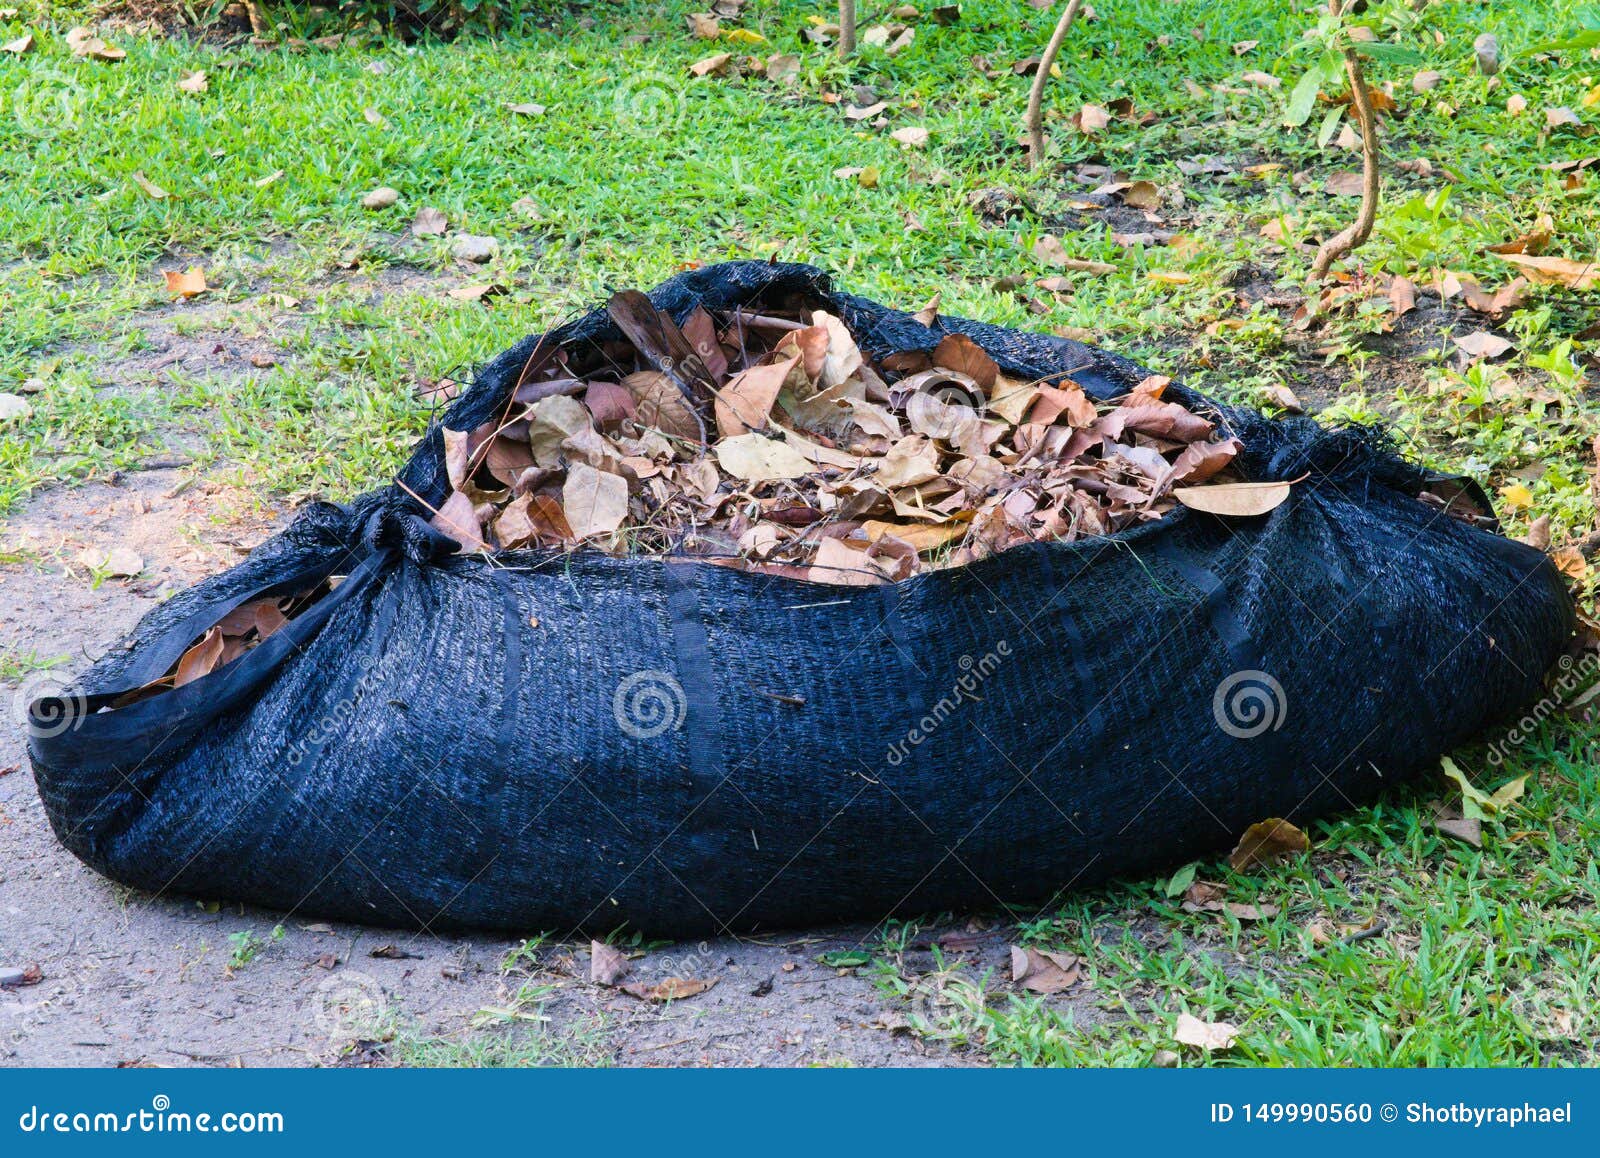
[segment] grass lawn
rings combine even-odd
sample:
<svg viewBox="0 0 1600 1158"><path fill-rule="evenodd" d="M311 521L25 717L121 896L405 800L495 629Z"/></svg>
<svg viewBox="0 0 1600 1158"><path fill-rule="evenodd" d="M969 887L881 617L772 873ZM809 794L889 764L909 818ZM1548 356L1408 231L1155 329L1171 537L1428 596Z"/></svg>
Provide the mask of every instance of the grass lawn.
<svg viewBox="0 0 1600 1158"><path fill-rule="evenodd" d="M1595 526L1592 441L1599 431L1592 292L1535 284L1497 319L1437 294L1469 274L1491 293L1519 272L1487 247L1543 231L1549 255L1593 260L1600 245L1600 167L1556 167L1600 155L1600 61L1592 50L1533 51L1600 21L1569 0L1497 5L1440 0L1375 33L1416 51L1420 63L1371 65L1399 107L1384 117L1385 185L1374 237L1349 265L1359 278L1410 277L1421 291L1416 311L1397 319L1382 292L1303 328L1295 319L1314 240L1350 221L1357 201L1324 192L1327 179L1360 167L1356 152L1318 136L1327 104L1299 129L1282 127L1285 98L1313 56L1301 43L1309 2L1109 0L1072 32L1048 94L1048 163L1030 172L1016 143L1029 80L1011 66L1042 49L1056 14L1006 0L966 0L957 24L914 21L915 40L893 55L870 43L847 66L800 35L829 5L752 0L738 24L769 43L718 45L690 37L682 17L705 3L607 3L517 38L416 44L375 38L268 48L109 24L101 33L126 59L75 58L64 37L89 6L5 0L0 44L33 34L31 49L0 60L0 392L21 392L32 413L0 427L0 518L43 488L70 486L181 451L197 475L228 478L272 502L314 491L341 500L385 481L430 417L416 384L466 375L477 361L624 286L651 286L688 263L776 255L826 266L848 289L913 308L938 291L944 312L1043 330L1069 328L1224 399L1269 407L1285 385L1326 419L1382 417L1427 460L1475 475L1497 496L1510 534L1547 515L1554 544L1578 540ZM1433 828L1430 801L1456 795L1445 779L1314 829L1309 859L1237 875L1219 860L1194 871L1273 915L1183 910L1183 879L1132 882L1071 898L1014 934L1021 942L1083 955L1091 1001L1022 997L957 962L930 972L906 964L914 927L884 928L862 973L907 1003L909 1031L1001 1063L1149 1065L1181 1012L1239 1027L1237 1046L1184 1064L1375 1065L1594 1064L1600 1026L1600 841L1593 724L1558 712L1494 763L1483 745L1455 758L1486 789L1528 773L1527 794L1472 847ZM151 324L255 354L201 371L147 357ZM690 64L719 51L797 54L793 80L690 74ZM1062 293L1033 284L1064 272L1034 255L1042 234L1111 273L1069 272ZM1153 182L1159 223L1134 208L1091 192L1110 180ZM1515 344L1497 359L1469 359L1450 339L1487 329ZM471 268L451 256L461 232L494 237L499 255ZM174 303L161 273L202 268L210 292ZM1088 136L1071 123L1084 103L1133 111ZM880 123L847 117L857 84L887 103ZM1477 70L1473 40L1495 33L1502 67L1492 80ZM452 232L418 237L407 226L424 205L443 211ZM449 292L488 281L509 289L485 304ZM362 195L382 185L400 192L392 207L364 209ZM1169 244L1123 245L1115 234L1168 231ZM4 655L0 675L11 678L44 658ZM928 130L925 148L890 136L906 125ZM0 566L35 565L10 553L0 529ZM206 92L178 87L201 70ZM415 1061L455 1058L419 1047Z"/></svg>

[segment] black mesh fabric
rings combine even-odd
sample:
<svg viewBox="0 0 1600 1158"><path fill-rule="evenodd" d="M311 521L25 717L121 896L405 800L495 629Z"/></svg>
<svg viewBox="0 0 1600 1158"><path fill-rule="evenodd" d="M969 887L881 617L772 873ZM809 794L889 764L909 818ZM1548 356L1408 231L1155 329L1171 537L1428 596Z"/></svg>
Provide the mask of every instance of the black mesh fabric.
<svg viewBox="0 0 1600 1158"><path fill-rule="evenodd" d="M29 748L42 799L62 843L101 874L144 889L242 900L293 912L412 927L605 931L626 925L671 937L953 908L1042 903L1064 888L1162 868L1227 847L1249 824L1274 815L1300 822L1364 804L1534 698L1571 630L1572 610L1558 573L1538 551L1442 515L1415 498L1424 477L1371 430L1324 430L1308 419L1273 421L1181 392L1244 441L1243 470L1252 479L1299 479L1289 500L1262 518L1225 520L1183 509L1113 538L1023 546L975 564L877 588L823 586L681 560L532 552L458 556L408 491L436 505L448 491L435 427L393 485L341 506L315 504L238 566L170 599L80 679L74 695L35 702ZM1136 365L1071 341L947 318L934 325L840 292L812 267L737 262L678 275L650 296L672 315L806 297L841 314L870 354L933 346L946 331L966 332L1017 377L1071 376L1097 398L1114 398L1144 375ZM347 576L330 595L234 664L187 686L119 709L111 701L164 671L224 611L260 593L294 590L331 573ZM618 337L601 310L495 358L443 420L469 430L498 413L536 350Z"/></svg>

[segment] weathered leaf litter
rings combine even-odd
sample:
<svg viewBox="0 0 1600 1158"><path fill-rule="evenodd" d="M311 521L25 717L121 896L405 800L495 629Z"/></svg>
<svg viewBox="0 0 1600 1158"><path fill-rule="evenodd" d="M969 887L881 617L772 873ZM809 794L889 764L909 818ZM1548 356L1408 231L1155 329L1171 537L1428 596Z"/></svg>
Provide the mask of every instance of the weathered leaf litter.
<svg viewBox="0 0 1600 1158"><path fill-rule="evenodd" d="M1114 403L1095 403L1068 376L1030 382L1009 377L970 337L949 333L934 348L867 357L842 319L798 301L783 309L695 310L679 324L636 291L614 296L607 309L625 340L536 352L504 412L473 431L445 431L446 468L454 491L434 513L433 524L471 550L592 547L610 552L700 557L721 565L835 584L894 582L937 567L964 565L1017 544L1108 535L1160 517L1178 504L1233 517L1265 513L1288 495L1290 483L1206 485L1227 482L1240 445L1209 418L1168 397L1168 379L1153 375ZM1208 488L1219 493L1214 504L1194 497ZM938 305L931 303L920 318L933 324Z"/></svg>

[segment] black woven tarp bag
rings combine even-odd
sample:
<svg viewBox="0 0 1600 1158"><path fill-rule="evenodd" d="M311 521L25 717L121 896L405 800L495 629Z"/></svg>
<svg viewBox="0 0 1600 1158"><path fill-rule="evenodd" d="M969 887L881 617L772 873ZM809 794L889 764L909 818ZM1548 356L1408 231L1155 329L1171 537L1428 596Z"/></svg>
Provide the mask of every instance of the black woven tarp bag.
<svg viewBox="0 0 1600 1158"><path fill-rule="evenodd" d="M1417 499L1425 477L1366 430L1325 430L1308 419L1269 420L1171 387L1241 438L1246 478L1297 481L1289 499L1265 516L1227 520L1183 508L1115 537L1021 546L975 564L872 588L819 585L684 560L535 551L463 556L426 518L448 493L437 424L393 485L341 506L315 504L238 566L171 598L64 694L31 705L30 751L42 799L61 842L98 872L133 886L382 924L559 931L629 927L672 936L1047 900L1062 888L1152 870L1224 848L1264 817L1306 821L1360 804L1436 765L1440 754L1533 700L1571 631L1572 610L1559 575L1539 551L1455 519ZM869 355L932 347L947 332L967 333L1015 378L1071 377L1099 400L1123 394L1144 371L1076 342L943 317L930 330L907 315L834 290L820 270L798 265L732 263L678 275L649 296L670 314L808 299L842 316ZM112 701L160 675L222 614L256 596L298 590L333 573L347 577L329 594L234 663L183 687L116 709ZM535 348L620 337L601 310L495 358L442 421L469 430L501 412Z"/></svg>

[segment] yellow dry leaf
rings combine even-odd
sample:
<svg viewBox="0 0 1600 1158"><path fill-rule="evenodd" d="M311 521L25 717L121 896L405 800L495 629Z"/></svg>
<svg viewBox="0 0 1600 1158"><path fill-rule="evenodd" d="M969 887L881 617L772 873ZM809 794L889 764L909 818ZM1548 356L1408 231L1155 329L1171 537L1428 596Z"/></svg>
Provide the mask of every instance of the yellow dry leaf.
<svg viewBox="0 0 1600 1158"><path fill-rule="evenodd" d="M1505 506L1514 511L1528 510L1532 506L1534 498L1528 487L1521 483L1513 483L1501 489L1500 493Z"/></svg>

